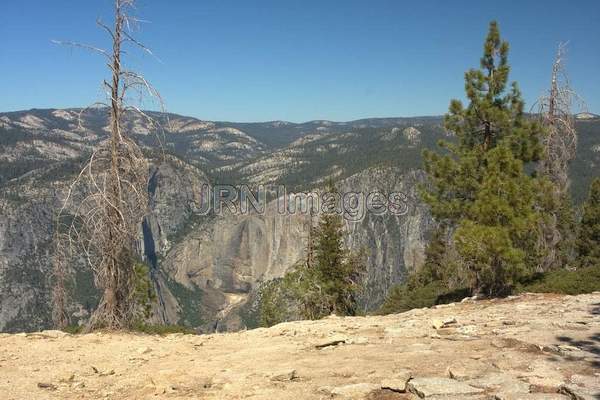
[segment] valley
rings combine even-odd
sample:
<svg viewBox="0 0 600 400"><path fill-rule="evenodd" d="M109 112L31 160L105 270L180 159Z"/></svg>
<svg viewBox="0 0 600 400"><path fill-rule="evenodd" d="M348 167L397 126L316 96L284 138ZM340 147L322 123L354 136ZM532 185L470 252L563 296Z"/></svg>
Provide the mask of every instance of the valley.
<svg viewBox="0 0 600 400"><path fill-rule="evenodd" d="M278 121L261 123L234 123L205 121L176 115L154 113L152 117L161 122L160 130L138 117L128 116L125 124L151 161L149 185L150 210L139 233L139 254L151 268L151 277L160 299L153 315L157 323L183 324L206 332L256 327L256 292L262 283L281 276L305 255L309 221L306 215L279 216L271 203L264 215L198 215L193 211L201 205L201 188L203 184L285 185L288 191L304 191L322 187L329 178L334 178L343 191L400 191L408 197L408 214L401 216L368 214L360 221L346 221L346 243L351 249L368 251L365 290L360 299L361 311L377 310L391 286L403 281L408 273L421 265L432 222L417 193L424 176L420 170L422 149L434 147L437 140L448 137L440 117L370 119L348 122L313 121L299 124ZM38 330L50 327L50 277L51 273L53 218L70 182L92 149L107 138L107 119L103 110L62 110L33 110L0 114L0 288L0 331ZM592 115L577 120L580 146L572 169L572 191L575 202L579 204L600 162L600 119ZM76 319L85 319L98 300L90 274L84 265L72 265L73 281L72 312Z"/></svg>

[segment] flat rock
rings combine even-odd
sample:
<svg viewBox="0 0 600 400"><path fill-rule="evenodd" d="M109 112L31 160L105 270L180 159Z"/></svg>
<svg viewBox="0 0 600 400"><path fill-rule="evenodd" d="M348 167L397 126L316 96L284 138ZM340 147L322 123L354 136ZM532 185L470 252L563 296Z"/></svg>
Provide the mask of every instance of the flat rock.
<svg viewBox="0 0 600 400"><path fill-rule="evenodd" d="M390 391L402 393L406 392L407 386L408 381L412 378L412 371L404 370L406 371L399 371L392 377L382 380L381 385L381 389L392 390Z"/></svg>
<svg viewBox="0 0 600 400"><path fill-rule="evenodd" d="M335 387L327 390L330 394L334 396L342 399L353 400L362 400L372 392L380 389L380 385L373 384L367 383L357 383L343 386Z"/></svg>
<svg viewBox="0 0 600 400"><path fill-rule="evenodd" d="M599 399L600 372L594 334L600 329L600 318L590 312L600 305L600 295L583 295L571 298L552 294L526 295L510 302L504 300L459 304L451 308L415 310L402 314L337 318L283 323L274 327L231 333L174 336L169 337L110 332L66 336L55 339L40 339L41 336L12 335L0 337L0 400L145 399L212 400L233 399L318 400L439 400L562 400ZM552 321L588 321L589 331L557 331ZM430 326L433 319L444 320L454 316L459 322L437 331ZM468 333L474 325L477 329L471 340L460 338L460 332ZM584 360L573 359L562 354L578 354L581 350L587 354ZM517 304L529 305L524 312L515 312ZM151 354L138 354L139 349L152 349ZM404 337L388 337L390 331ZM504 325L505 320L515 321L515 325ZM320 351L314 345L328 345ZM365 337L368 344L357 345Z"/></svg>
<svg viewBox="0 0 600 400"><path fill-rule="evenodd" d="M454 395L458 396L463 395L475 395L483 392L483 389L477 388L462 382L447 378L442 378L433 377L429 378L416 378L408 382L407 387L408 391L417 395L422 398L429 398L433 396L446 395Z"/></svg>
<svg viewBox="0 0 600 400"><path fill-rule="evenodd" d="M522 381L510 375L501 373L495 373L478 378L466 381L469 385L484 389L491 389L497 392L508 393L529 393L530 386L529 383Z"/></svg>

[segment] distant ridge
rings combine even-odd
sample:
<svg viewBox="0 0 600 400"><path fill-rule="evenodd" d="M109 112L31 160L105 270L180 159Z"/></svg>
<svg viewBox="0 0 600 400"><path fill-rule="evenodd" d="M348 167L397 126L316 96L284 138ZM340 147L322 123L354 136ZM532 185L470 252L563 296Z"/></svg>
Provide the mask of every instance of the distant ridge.
<svg viewBox="0 0 600 400"><path fill-rule="evenodd" d="M589 120L596 119L600 118L600 115L595 114L587 112L583 112L581 113L575 114L575 118L579 120Z"/></svg>

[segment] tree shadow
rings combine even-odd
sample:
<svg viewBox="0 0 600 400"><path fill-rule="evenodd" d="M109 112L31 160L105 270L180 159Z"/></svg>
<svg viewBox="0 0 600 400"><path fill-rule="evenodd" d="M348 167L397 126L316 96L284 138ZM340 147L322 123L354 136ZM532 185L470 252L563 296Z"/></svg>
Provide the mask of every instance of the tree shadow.
<svg viewBox="0 0 600 400"><path fill-rule="evenodd" d="M588 337L588 339L581 339L577 340L567 336L557 336L557 340L564 344L575 347L583 351L594 355L593 357L594 359L590 361L591 366L595 368L600 368L600 333L595 333ZM567 354L562 354L564 359L571 361L576 361L580 360L578 357L570 356Z"/></svg>
<svg viewBox="0 0 600 400"><path fill-rule="evenodd" d="M576 348L586 353L584 358L591 368L600 369L600 332L596 332L583 339L576 339L565 335L557 336L556 340L560 343L550 350L555 355L549 359L556 362L565 361L583 362L581 354L568 354L572 352L570 349L561 348L561 345L567 345L571 347ZM592 304L590 312L593 315L600 315L600 303ZM595 394L593 398L600 399L600 394Z"/></svg>
<svg viewBox="0 0 600 400"><path fill-rule="evenodd" d="M446 304L454 302L459 302L463 299L472 295L470 288L460 288L452 291L441 294L436 298L436 305L442 304Z"/></svg>

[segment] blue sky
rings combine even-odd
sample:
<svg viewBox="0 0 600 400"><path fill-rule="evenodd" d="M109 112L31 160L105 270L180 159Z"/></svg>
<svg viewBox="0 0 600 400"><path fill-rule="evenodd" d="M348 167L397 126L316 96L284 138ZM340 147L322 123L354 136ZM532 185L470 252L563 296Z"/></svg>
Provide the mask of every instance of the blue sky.
<svg viewBox="0 0 600 400"><path fill-rule="evenodd" d="M344 0L237 0L139 0L137 15L152 22L142 26L137 36L152 48L159 60L137 53L126 61L141 72L162 92L168 111L212 120L251 121L279 120L302 121L317 119L346 120L370 117L444 114L452 97L462 98L464 70L478 65L488 21L498 19L503 37L511 43L511 78L518 81L529 105L540 95L548 83L551 64L558 42L569 40L568 69L573 86L586 100L591 112L600 112L600 1L456 1ZM34 108L79 107L101 99L100 81L107 75L102 58L82 51L52 44L51 39L70 40L107 46L108 40L94 24L97 17L109 22L112 2L108 0L23 0L3 2L0 17L0 111Z"/></svg>

